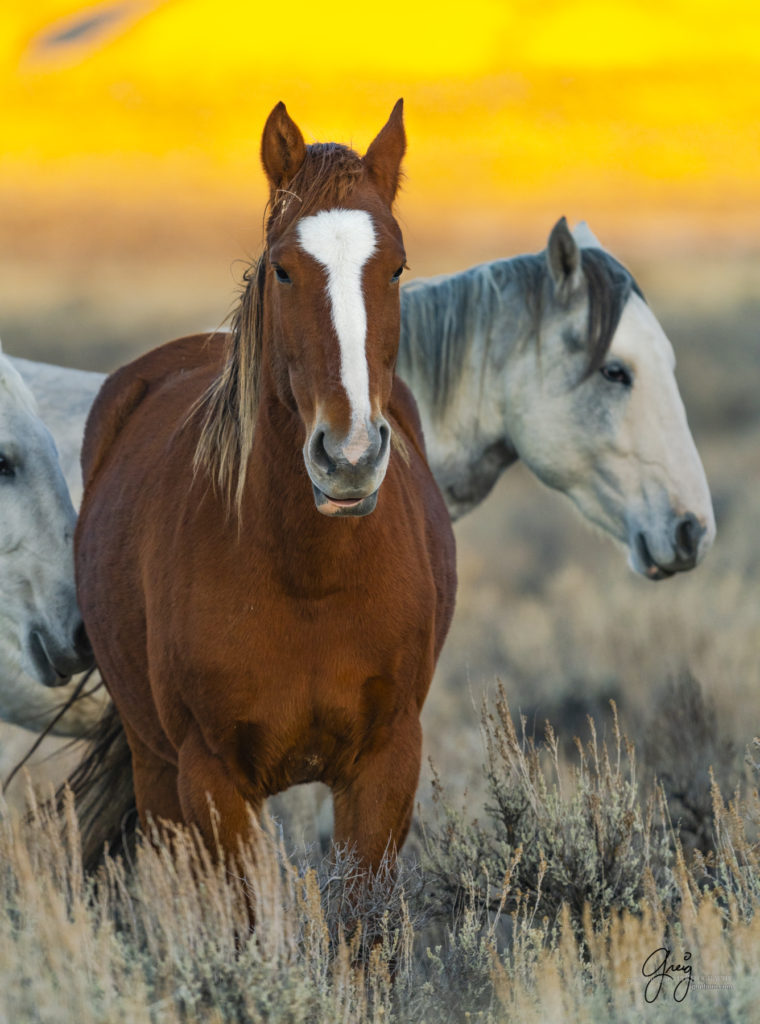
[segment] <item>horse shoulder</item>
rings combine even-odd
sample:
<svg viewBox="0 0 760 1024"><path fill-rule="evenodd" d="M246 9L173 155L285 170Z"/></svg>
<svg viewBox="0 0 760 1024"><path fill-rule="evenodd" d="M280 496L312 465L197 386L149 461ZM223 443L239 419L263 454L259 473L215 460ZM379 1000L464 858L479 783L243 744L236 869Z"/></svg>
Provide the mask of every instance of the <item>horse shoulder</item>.
<svg viewBox="0 0 760 1024"><path fill-rule="evenodd" d="M81 455L82 475L85 488L97 473L113 443L131 414L140 403L147 391L148 383L144 379L132 376L124 371L132 367L127 367L109 376L95 399L86 423Z"/></svg>
<svg viewBox="0 0 760 1024"><path fill-rule="evenodd" d="M154 349L111 374L104 383L94 402L86 424L81 457L83 479L85 486L95 477L117 438L132 415L148 394L160 387L169 377L184 374L223 357L224 335L215 334L190 336L169 342Z"/></svg>

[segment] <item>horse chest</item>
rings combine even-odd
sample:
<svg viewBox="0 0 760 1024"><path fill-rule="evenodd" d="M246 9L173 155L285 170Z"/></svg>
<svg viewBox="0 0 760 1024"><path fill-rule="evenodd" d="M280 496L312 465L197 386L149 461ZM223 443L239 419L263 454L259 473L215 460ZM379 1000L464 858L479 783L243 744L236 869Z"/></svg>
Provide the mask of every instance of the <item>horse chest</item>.
<svg viewBox="0 0 760 1024"><path fill-rule="evenodd" d="M433 627L430 613L437 600L434 573L426 541L412 529L400 530L395 544L378 543L371 530L364 531L368 538L360 543L330 545L294 535L279 540L255 535L249 544L228 548L216 565L196 563L180 598L178 626L185 634L187 622L197 623L197 634L227 658L230 651L237 650L252 665L267 663L284 678L311 676L321 678L343 674L346 661L370 675L380 666L384 670L411 637L417 645ZM174 577L167 577L167 589L177 594ZM328 523L337 534L344 524Z"/></svg>
<svg viewBox="0 0 760 1024"><path fill-rule="evenodd" d="M293 785L314 781L335 785L347 780L360 757L384 742L392 729L397 712L393 700L381 708L372 697L368 701L365 693L373 687L372 681L365 681L364 685L357 687L356 707L350 708L316 704L300 715L287 714L237 722L232 740L224 756L247 781L270 796Z"/></svg>
<svg viewBox="0 0 760 1024"><path fill-rule="evenodd" d="M399 685L417 675L420 665L429 661L431 621L401 600L393 612L378 616L370 603L362 606L343 593L285 604L269 592L252 599L224 622L220 620L208 630L203 652L188 650L190 662L210 665L203 687L204 696L212 692L216 664L234 665L234 687L229 684L230 671L224 671L224 690L239 704L271 707L308 715L331 713L336 707L350 714L359 704L361 689L367 679L378 677L398 681Z"/></svg>
<svg viewBox="0 0 760 1024"><path fill-rule="evenodd" d="M287 615L274 594L265 592L245 605L226 637L220 632L215 634L219 647L211 662L227 657L227 671L217 676L211 663L208 673L199 674L196 694L184 693L196 718L210 734L226 737L221 753L245 777L270 794L297 783L319 780L332 784L349 774L358 755L386 741L399 716L417 715L426 694L433 668L432 628L429 616L417 614L411 605L400 599L395 613L373 617L371 604L351 616L351 595L331 594L316 600L291 601ZM235 671L228 671L231 650L235 658Z"/></svg>

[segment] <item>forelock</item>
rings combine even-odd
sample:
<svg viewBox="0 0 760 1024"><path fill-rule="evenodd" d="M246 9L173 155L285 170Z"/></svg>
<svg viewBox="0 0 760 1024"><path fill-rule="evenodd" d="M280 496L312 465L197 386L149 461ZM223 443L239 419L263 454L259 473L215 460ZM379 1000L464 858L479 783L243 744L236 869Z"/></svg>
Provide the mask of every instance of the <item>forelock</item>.
<svg viewBox="0 0 760 1024"><path fill-rule="evenodd" d="M623 309L632 291L644 299L643 293L629 271L606 251L598 248L582 248L580 252L583 272L587 287L588 309L588 360L584 377L589 377L601 367L606 357L618 326Z"/></svg>
<svg viewBox="0 0 760 1024"><path fill-rule="evenodd" d="M306 156L299 170L285 189L276 190L271 199L267 230L298 217L308 216L323 208L339 206L346 202L357 185L366 175L366 168L358 154L347 146L336 143L315 143L306 147Z"/></svg>

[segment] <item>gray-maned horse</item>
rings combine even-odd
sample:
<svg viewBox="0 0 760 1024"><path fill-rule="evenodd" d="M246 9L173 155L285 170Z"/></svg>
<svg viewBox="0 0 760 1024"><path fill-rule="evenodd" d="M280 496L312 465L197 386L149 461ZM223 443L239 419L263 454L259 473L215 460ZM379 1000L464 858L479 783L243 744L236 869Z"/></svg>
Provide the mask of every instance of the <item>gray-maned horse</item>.
<svg viewBox="0 0 760 1024"><path fill-rule="evenodd" d="M61 701L60 689L51 696L50 686L70 690L72 675L85 671L92 664L92 654L77 605L73 561L73 537L76 515L59 462L54 440L39 416L35 399L12 361L0 353L0 718L39 729L48 723L50 706ZM71 734L78 735L91 718L96 706L85 703L69 711Z"/></svg>
<svg viewBox="0 0 760 1024"><path fill-rule="evenodd" d="M673 348L629 272L603 249L584 223L571 235L564 217L554 226L545 252L487 263L457 274L409 283L403 291L401 337L397 371L413 391L421 414L429 461L454 520L471 509L487 495L503 470L520 457L542 482L567 494L584 515L627 548L630 567L653 581L696 567L714 541L715 526L710 493L675 380Z"/></svg>
<svg viewBox="0 0 760 1024"><path fill-rule="evenodd" d="M629 272L605 251L584 223L571 234L563 217L553 229L546 251L483 264L457 274L411 282L402 289L402 328L397 371L413 390L423 423L429 461L454 520L485 499L503 470L520 457L544 483L567 493L582 513L626 547L631 568L653 580L695 567L715 539L715 525L709 490L675 381L673 349ZM80 495L78 456L87 411L103 376L18 360L14 361L38 395L41 410L56 436L73 494ZM57 694L36 686L34 708L47 701L51 717L57 708ZM92 700L88 717L90 725L100 706Z"/></svg>

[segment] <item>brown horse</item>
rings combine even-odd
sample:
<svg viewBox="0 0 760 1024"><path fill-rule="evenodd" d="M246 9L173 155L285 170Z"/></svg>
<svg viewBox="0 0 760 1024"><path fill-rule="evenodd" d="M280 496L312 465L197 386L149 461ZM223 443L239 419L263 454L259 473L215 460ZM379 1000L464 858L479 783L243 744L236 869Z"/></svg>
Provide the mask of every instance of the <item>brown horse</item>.
<svg viewBox="0 0 760 1024"><path fill-rule="evenodd" d="M394 375L400 320L398 281L405 261L401 234L392 212L405 145L401 100L363 158L336 143L307 145L281 103L269 115L262 138L262 159L271 190L264 254L251 268L228 342L212 335L171 341L116 372L104 384L87 423L83 452L85 491L76 537L79 596L87 630L131 748L136 803L143 825L147 816L196 826L208 844L214 843L209 797L220 814L219 840L231 853L248 827L248 807L258 810L266 797L297 783L321 779L333 792L336 841L353 843L366 866L377 867L386 849L401 846L409 827L421 759L420 711L451 619L455 594L455 551L448 513L426 463L420 423L412 395Z"/></svg>

